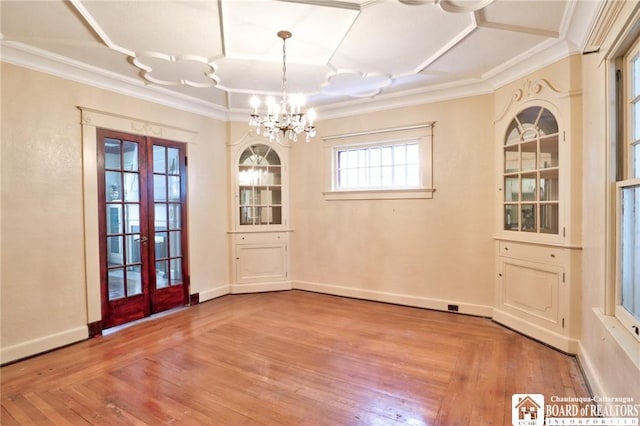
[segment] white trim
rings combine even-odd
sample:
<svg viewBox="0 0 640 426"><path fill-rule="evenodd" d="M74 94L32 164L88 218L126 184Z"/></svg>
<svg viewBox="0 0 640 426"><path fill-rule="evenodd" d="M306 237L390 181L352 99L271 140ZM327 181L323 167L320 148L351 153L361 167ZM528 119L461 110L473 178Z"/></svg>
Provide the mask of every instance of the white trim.
<svg viewBox="0 0 640 426"><path fill-rule="evenodd" d="M593 311L604 328L635 366L640 370L640 343L633 337L629 331L624 328L616 317L606 315L596 308L593 308Z"/></svg>
<svg viewBox="0 0 640 426"><path fill-rule="evenodd" d="M597 371L593 364L592 360L581 341L578 341L578 348L576 356L587 383L593 396L609 396L605 391Z"/></svg>
<svg viewBox="0 0 640 426"><path fill-rule="evenodd" d="M198 134L197 131L170 125L136 118L86 107L78 106L81 112L81 125L86 126L115 130L135 134L172 140L187 143L192 143Z"/></svg>
<svg viewBox="0 0 640 426"><path fill-rule="evenodd" d="M330 172L324 174L324 188L323 195L326 201L351 200L415 199L431 199L435 190L433 186L433 129L436 122L432 121L390 128L372 129L326 136L323 137L323 161L322 166ZM419 144L419 151L420 185L415 187L387 188L337 189L336 178L336 154L338 150L360 147L373 147L397 144L410 142Z"/></svg>
<svg viewBox="0 0 640 426"><path fill-rule="evenodd" d="M0 349L0 363L3 364L37 354L62 347L63 346L85 340L90 336L87 325L70 329L42 337L30 340Z"/></svg>
<svg viewBox="0 0 640 426"><path fill-rule="evenodd" d="M361 299L402 305L448 312L478 316L490 318L493 310L492 306L466 303L458 301L451 301L440 299L411 295L371 290L353 287L306 281L292 281L292 289L304 290L326 294L356 298ZM447 306L452 304L458 305L459 309L457 312L449 311Z"/></svg>
<svg viewBox="0 0 640 426"><path fill-rule="evenodd" d="M432 128L435 124L435 121L425 123L405 126L372 130L333 135L324 136L322 137L323 141L328 141L336 139L340 139L353 137L373 135L385 133L428 128Z"/></svg>
<svg viewBox="0 0 640 426"><path fill-rule="evenodd" d="M433 199L433 194L436 190L432 188L404 189L400 188L393 188L395 189L375 190L350 190L328 191L323 192L324 199L328 201L361 200L384 200L407 199Z"/></svg>
<svg viewBox="0 0 640 426"><path fill-rule="evenodd" d="M234 294L251 293L264 292L277 291L288 290L292 290L292 285L291 281L282 281L278 282L257 283L245 284L235 284L231 285L231 293Z"/></svg>
<svg viewBox="0 0 640 426"><path fill-rule="evenodd" d="M576 354L578 349L578 340L573 338L567 337L535 324L531 322L515 316L502 310L494 308L492 317L496 322L518 331L523 334L560 350L566 353L572 354Z"/></svg>
<svg viewBox="0 0 640 426"><path fill-rule="evenodd" d="M199 301L200 303L220 297L231 293L231 287L228 283L214 288L199 292Z"/></svg>
<svg viewBox="0 0 640 426"><path fill-rule="evenodd" d="M87 303L87 321L91 323L102 319L100 276L98 216L98 199L97 128L103 128L141 135L157 137L191 144L199 132L175 126L147 121L85 107L77 106L81 113L82 139L82 153L83 193L85 272L85 276Z"/></svg>

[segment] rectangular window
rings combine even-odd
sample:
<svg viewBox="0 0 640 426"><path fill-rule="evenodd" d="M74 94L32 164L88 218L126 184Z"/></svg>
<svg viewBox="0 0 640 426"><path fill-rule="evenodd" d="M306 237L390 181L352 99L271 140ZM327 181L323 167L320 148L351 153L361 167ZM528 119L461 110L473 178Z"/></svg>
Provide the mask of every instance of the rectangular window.
<svg viewBox="0 0 640 426"><path fill-rule="evenodd" d="M323 154L323 164L327 171L324 175L324 187L323 195L326 201L360 200L419 199L431 199L435 190L433 186L432 155L434 122L427 122L399 127L359 131L350 133L324 136L325 148Z"/></svg>
<svg viewBox="0 0 640 426"><path fill-rule="evenodd" d="M619 251L618 255L619 263L619 293L617 303L616 314L633 329L634 323L640 322L640 178L619 183L618 225L619 229Z"/></svg>
<svg viewBox="0 0 640 426"><path fill-rule="evenodd" d="M625 328L631 331L636 339L640 340L640 182L640 41L636 42L625 57L623 72L628 78L625 82L624 89L625 108L624 113L626 124L624 134L623 158L626 165L623 169L623 180L617 183L617 255L617 280L615 304L615 315Z"/></svg>
<svg viewBox="0 0 640 426"><path fill-rule="evenodd" d="M388 144L378 144L374 146L352 147L336 147L336 176L335 181L337 190L352 190L402 188L416 188L420 186L420 158L419 145L417 141Z"/></svg>

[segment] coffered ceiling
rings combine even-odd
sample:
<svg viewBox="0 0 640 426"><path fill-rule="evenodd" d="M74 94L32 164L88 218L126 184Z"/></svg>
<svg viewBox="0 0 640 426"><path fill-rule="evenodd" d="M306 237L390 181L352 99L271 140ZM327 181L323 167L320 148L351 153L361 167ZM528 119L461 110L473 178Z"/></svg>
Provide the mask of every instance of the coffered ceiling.
<svg viewBox="0 0 640 426"><path fill-rule="evenodd" d="M246 117L250 95L280 94L282 83L282 40L275 35L282 29L294 34L287 42L287 92L304 94L321 116L341 115L347 111L374 105L399 105L484 92L534 69L583 49L590 27L602 4L597 0L323 0L115 1L73 0L21 1L1 0L2 60L226 120Z"/></svg>

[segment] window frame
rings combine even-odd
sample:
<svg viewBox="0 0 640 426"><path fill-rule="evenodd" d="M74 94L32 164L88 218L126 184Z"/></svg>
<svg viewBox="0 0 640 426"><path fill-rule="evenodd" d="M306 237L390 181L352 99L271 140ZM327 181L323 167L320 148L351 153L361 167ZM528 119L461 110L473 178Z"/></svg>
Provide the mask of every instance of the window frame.
<svg viewBox="0 0 640 426"><path fill-rule="evenodd" d="M324 167L328 171L325 175L325 190L323 195L326 201L349 200L411 199L432 199L434 192L432 174L432 158L433 128L435 121L408 126L388 129L381 129L323 137L325 153ZM338 188L338 152L342 151L399 145L404 145L417 143L419 156L418 165L419 181L418 185L391 187L357 188Z"/></svg>
<svg viewBox="0 0 640 426"><path fill-rule="evenodd" d="M640 138L635 140L635 136L640 134L640 122L634 114L634 104L636 109L640 108L640 87L634 85L634 77L636 83L640 85L640 73L640 36L636 36L628 49L622 54L617 66L622 69L621 91L618 95L621 101L620 115L617 126L621 128L619 132L620 138L617 142L619 152L617 156L617 167L615 193L612 198L615 203L615 253L614 257L615 279L613 303L612 314L636 341L640 342L640 320L625 308L622 303L622 269L623 265L622 258L622 193L624 189L640 185L640 165L634 161L635 149L640 143ZM636 283L635 293L640 291L640 283ZM640 222L635 225L640 227Z"/></svg>
<svg viewBox="0 0 640 426"><path fill-rule="evenodd" d="M391 190L398 190L417 189L422 187L422 170L420 158L420 141L414 137L410 139L392 140L385 142L384 141L370 144L342 145L333 147L333 187L334 191L368 191ZM402 146L406 147L415 145L418 150L417 166L418 168L418 182L414 185L394 185L384 186L382 183L379 187L370 185L366 186L340 187L340 172L348 167L341 168L339 157L341 152L356 152L361 151L370 152L375 149L391 148L393 157L395 147ZM391 179L394 180L396 168L409 165L407 157L403 164L396 163L394 158L390 165L384 165L381 158L380 168L387 166L391 168ZM369 163L364 165L357 164L356 170L370 170L374 167ZM368 173L366 179L371 183L371 175ZM381 173L380 179L381 183L384 178Z"/></svg>

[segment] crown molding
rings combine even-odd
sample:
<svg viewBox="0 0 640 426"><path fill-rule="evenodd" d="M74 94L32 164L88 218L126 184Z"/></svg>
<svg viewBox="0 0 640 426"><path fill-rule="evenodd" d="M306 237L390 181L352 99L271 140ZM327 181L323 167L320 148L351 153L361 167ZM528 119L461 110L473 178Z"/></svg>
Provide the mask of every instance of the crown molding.
<svg viewBox="0 0 640 426"><path fill-rule="evenodd" d="M180 110L224 121L229 119L227 110L218 105L168 90L160 87L148 85L138 79L125 77L99 68L17 42L1 39L0 43L1 51L1 61L91 86L166 106Z"/></svg>
<svg viewBox="0 0 640 426"><path fill-rule="evenodd" d="M1 57L2 61L81 83L188 112L223 121L247 121L248 110L229 109L219 105L172 91L153 85L148 85L138 79L125 77L58 55L20 43L0 39ZM568 42L556 40L552 43L544 43L512 60L497 69L477 78L439 85L379 95L374 97L354 99L316 108L319 120L337 118L425 104L493 93L496 89L514 81L568 56L572 53Z"/></svg>

